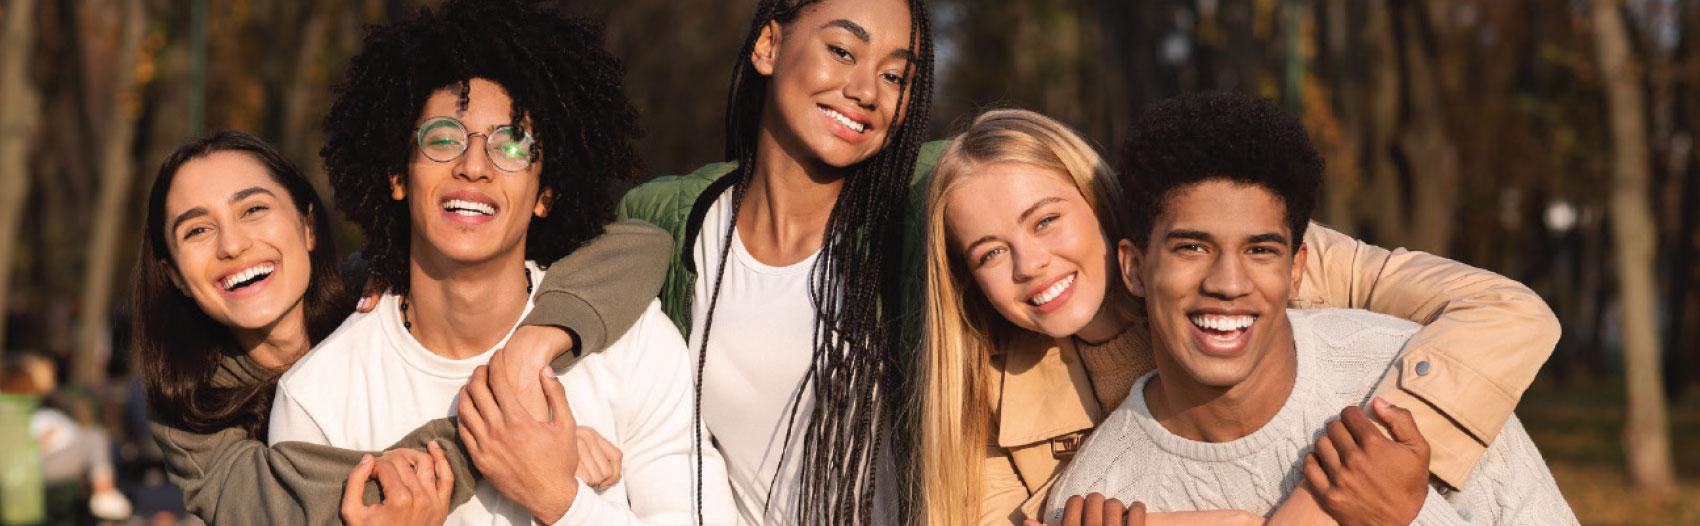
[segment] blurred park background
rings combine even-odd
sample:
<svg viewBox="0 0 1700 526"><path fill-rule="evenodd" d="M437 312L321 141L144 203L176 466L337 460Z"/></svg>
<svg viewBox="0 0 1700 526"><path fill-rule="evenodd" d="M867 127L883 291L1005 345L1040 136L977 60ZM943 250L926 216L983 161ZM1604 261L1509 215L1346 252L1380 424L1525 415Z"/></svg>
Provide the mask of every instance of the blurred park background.
<svg viewBox="0 0 1700 526"><path fill-rule="evenodd" d="M1036 109L1069 123L1111 152L1139 110L1174 94L1230 88L1272 97L1302 116L1329 164L1319 220L1383 246L1431 251L1519 279L1539 292L1563 321L1564 337L1519 410L1584 524L1700 524L1700 329L1700 65L1700 2L1669 0L1073 0L932 0L939 79L931 132L941 139L982 108L1008 106ZM318 155L331 86L361 42L363 26L396 18L426 2L413 0L0 0L0 335L0 351L11 364L23 355L45 356L59 367L61 404L81 423L113 434L121 483L143 513L161 480L149 456L127 357L128 301L145 191L164 156L189 137L226 127L253 132L281 147L329 194ZM720 160L722 119L730 66L749 23L754 0L584 0L561 2L566 10L606 21L608 47L626 61L628 95L643 115L645 172L633 181ZM345 227L342 246L358 247L358 232Z"/></svg>

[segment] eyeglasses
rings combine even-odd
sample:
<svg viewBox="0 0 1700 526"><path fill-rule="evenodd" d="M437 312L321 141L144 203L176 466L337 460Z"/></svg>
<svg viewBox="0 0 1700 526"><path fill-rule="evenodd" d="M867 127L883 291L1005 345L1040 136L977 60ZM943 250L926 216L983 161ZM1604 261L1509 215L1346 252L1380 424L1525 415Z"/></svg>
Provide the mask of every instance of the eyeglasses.
<svg viewBox="0 0 1700 526"><path fill-rule="evenodd" d="M416 129L418 150L426 157L434 161L444 163L456 160L468 149L472 136L485 135L485 151L494 166L506 172L519 172L527 169L533 161L532 147L534 142L529 132L510 126L500 126L488 134L481 132L469 132L460 120L450 117L436 117L425 122Z"/></svg>

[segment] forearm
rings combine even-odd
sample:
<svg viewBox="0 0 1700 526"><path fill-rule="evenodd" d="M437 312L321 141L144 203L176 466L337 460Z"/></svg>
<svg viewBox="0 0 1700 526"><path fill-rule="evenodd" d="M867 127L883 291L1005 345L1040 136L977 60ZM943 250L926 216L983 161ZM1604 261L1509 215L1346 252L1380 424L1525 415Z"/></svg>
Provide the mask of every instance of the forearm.
<svg viewBox="0 0 1700 526"><path fill-rule="evenodd" d="M197 434L150 422L150 428L163 450L169 479L182 490L186 509L211 524L242 524L263 517L277 524L340 524L339 511L343 482L363 453L295 442L268 447L235 427L210 434Z"/></svg>
<svg viewBox="0 0 1700 526"><path fill-rule="evenodd" d="M623 220L607 226L604 233L552 264L539 288L534 307L523 323L527 325L547 325L569 330L575 335L577 354L599 352L630 329L659 292L668 263L673 255L673 240L667 232L639 220ZM551 364L559 368L571 363L576 354L564 353Z"/></svg>

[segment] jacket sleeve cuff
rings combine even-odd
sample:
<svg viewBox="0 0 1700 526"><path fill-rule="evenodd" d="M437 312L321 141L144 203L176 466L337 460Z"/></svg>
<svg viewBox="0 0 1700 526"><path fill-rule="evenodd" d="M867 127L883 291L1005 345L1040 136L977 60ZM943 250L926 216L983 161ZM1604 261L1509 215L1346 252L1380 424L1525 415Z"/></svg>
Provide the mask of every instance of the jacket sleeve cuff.
<svg viewBox="0 0 1700 526"><path fill-rule="evenodd" d="M1443 482L1455 488L1460 487L1485 451L1488 444L1497 434L1478 435L1457 416L1468 411L1479 417L1490 417L1489 413L1504 405L1503 414L1509 415L1516 400L1507 401L1492 394L1482 394L1467 403L1462 403L1480 391L1446 393L1441 396L1425 396L1434 392L1436 382L1424 381L1441 375L1470 374L1464 367L1450 367L1445 359L1431 359L1434 354L1418 350L1396 362L1397 369L1385 377L1374 394L1392 404L1409 410L1431 450L1430 472ZM1429 365L1420 367L1428 373L1420 376L1416 371L1426 359ZM1453 379L1439 379L1450 383ZM1462 409L1449 411L1448 407Z"/></svg>
<svg viewBox="0 0 1700 526"><path fill-rule="evenodd" d="M554 326L570 332L574 335L575 352L562 353L551 361L551 367L562 369L574 362L578 356L602 350L608 341L605 326L598 312L580 297L565 292L545 290L538 294L531 312L523 321L524 325Z"/></svg>

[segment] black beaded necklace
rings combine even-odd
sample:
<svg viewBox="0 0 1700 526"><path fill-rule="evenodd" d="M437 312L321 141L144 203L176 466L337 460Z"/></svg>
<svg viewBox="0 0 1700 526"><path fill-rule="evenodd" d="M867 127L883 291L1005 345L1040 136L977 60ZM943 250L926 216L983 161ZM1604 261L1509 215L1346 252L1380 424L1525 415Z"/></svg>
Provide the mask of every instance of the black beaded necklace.
<svg viewBox="0 0 1700 526"><path fill-rule="evenodd" d="M400 299L399 309L401 314L404 328L410 332L412 325L409 319L408 314L409 305L407 300L411 293L403 295ZM521 267L524 272L527 297L529 297L533 291L533 287L529 267Z"/></svg>

